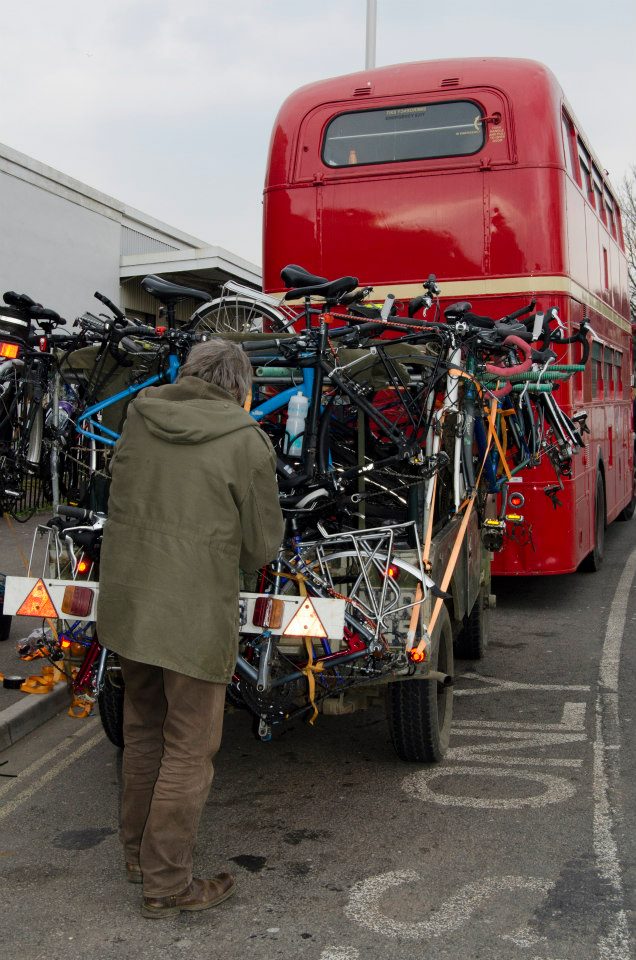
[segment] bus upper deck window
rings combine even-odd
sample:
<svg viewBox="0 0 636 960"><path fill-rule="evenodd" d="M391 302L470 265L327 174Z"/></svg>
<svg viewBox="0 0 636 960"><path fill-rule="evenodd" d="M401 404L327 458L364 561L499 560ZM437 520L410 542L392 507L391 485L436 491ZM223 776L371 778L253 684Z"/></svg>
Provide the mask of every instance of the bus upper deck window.
<svg viewBox="0 0 636 960"><path fill-rule="evenodd" d="M470 155L479 151L485 143L485 126L482 122L483 114L479 107L471 101L449 101L449 102L360 111L342 114L334 118L328 125L323 146L323 161L327 166L334 167Z"/></svg>

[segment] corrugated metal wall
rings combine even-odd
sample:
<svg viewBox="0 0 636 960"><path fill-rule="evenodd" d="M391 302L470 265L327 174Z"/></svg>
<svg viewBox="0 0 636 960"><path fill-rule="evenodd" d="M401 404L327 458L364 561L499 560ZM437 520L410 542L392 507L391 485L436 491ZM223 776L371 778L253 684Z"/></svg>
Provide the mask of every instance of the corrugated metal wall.
<svg viewBox="0 0 636 960"><path fill-rule="evenodd" d="M156 252L177 250L179 247L167 243L123 225L121 233L121 255L147 254Z"/></svg>

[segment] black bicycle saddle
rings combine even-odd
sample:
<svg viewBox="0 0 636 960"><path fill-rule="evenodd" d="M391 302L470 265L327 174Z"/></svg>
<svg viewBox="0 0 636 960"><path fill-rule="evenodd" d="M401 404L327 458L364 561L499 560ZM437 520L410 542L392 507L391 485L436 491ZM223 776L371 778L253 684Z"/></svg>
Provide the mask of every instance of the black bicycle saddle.
<svg viewBox="0 0 636 960"><path fill-rule="evenodd" d="M281 278L287 288L302 288L327 283L327 278L321 277L310 273L302 267L292 264L285 266L281 271Z"/></svg>
<svg viewBox="0 0 636 960"><path fill-rule="evenodd" d="M346 276L330 282L324 282L319 284L292 289L287 292L284 297L285 300L295 300L303 297L316 296L323 298L328 302L336 302L339 297L354 290L358 285L358 279L354 277Z"/></svg>
<svg viewBox="0 0 636 960"><path fill-rule="evenodd" d="M144 290L165 305L177 302L184 299L193 299L202 302L210 301L212 298L210 294L201 290L176 284L154 275L151 275L144 278L141 284Z"/></svg>

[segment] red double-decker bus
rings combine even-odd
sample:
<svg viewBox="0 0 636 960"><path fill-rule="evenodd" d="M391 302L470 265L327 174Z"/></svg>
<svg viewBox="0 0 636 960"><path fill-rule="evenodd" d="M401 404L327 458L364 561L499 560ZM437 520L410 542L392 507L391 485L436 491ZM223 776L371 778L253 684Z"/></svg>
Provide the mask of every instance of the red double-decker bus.
<svg viewBox="0 0 636 960"><path fill-rule="evenodd" d="M632 346L625 256L620 210L604 170L596 158L552 72L543 65L530 60L478 58L402 64L339 77L305 86L291 95L280 109L272 134L264 194L264 289L279 292L281 267L292 261L328 278L350 273L374 288L374 299L395 293L400 309L422 291L421 281L433 271L444 293L442 305L468 299L477 313L499 317L535 297L541 310L555 305L569 329L587 315L597 336L587 370L559 388L558 402L571 416L587 411L587 448L574 459L572 475L558 495L558 509L544 491L555 482L548 462L521 474L518 489L525 495L525 536L509 540L492 567L499 574L554 574L574 571L582 561L593 570L602 562L605 525L618 517L629 518L634 510L634 457L632 423ZM575 346L559 359L576 363Z"/></svg>

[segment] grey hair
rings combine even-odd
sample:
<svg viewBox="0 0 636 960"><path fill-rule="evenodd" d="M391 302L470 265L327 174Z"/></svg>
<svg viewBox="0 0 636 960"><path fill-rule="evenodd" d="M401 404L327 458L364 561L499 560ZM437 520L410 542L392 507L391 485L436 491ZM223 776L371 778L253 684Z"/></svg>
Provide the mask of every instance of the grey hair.
<svg viewBox="0 0 636 960"><path fill-rule="evenodd" d="M242 405L248 396L252 381L252 367L247 355L238 344L227 340L214 339L194 345L185 362L180 368L177 380L187 376L197 377L208 383L214 384L229 393Z"/></svg>

